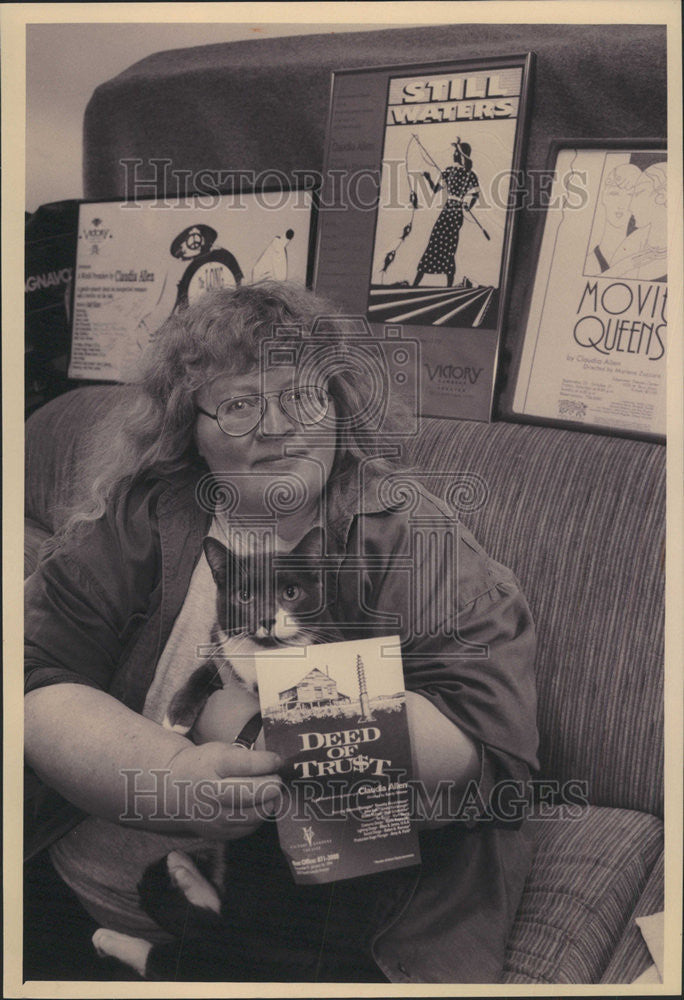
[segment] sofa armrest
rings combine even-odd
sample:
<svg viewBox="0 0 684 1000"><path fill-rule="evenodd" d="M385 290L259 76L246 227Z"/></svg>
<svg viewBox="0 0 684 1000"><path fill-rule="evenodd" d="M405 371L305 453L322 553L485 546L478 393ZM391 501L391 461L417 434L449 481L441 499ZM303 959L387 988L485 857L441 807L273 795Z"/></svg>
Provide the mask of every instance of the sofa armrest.
<svg viewBox="0 0 684 1000"><path fill-rule="evenodd" d="M635 921L636 917L648 915L662 911L664 906L664 851L653 867L647 883L633 912L601 980L602 983L632 983L653 961L640 930Z"/></svg>

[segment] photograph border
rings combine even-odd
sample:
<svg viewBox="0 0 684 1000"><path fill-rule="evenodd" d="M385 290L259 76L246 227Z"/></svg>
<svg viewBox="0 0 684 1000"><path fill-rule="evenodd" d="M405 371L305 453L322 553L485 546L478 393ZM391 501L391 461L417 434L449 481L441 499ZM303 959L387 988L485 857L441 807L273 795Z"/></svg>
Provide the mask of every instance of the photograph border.
<svg viewBox="0 0 684 1000"><path fill-rule="evenodd" d="M112 14L111 5L39 4L34 5L9 3L0 16L6 33L3 42L3 121L6 212L2 223L5 254L4 302L6 309L4 400L5 552L6 593L4 605L8 667L6 672L5 811L4 895L8 917L5 923L5 988L8 996L53 996L55 981L23 983L16 967L21 941L21 887L15 865L21 846L19 806L21 801L20 776L22 743L21 692L11 660L20 655L21 511L23 394L21 335L23 307L21 264L23 229L26 24L88 23L179 22L198 18L209 5L199 4L192 10L161 3L152 13L143 5L122 6ZM556 996L678 995L681 989L682 735L682 685L681 654L684 637L681 613L684 584L681 555L684 512L681 489L682 473L682 345L679 336L673 344L667 381L668 438L672 446L667 455L668 475L666 674L666 738L665 783L670 793L670 808L666 817L666 944L663 982L644 987L636 984L556 984ZM622 6L607 0L601 6L585 0L565 0L552 8L541 4L464 3L456 15L465 23L528 24L586 24L657 25L666 28L671 148L669 154L679 181L681 177L681 10L674 0L655 0L646 5ZM422 987L402 987L402 995L472 996L548 995L548 986L457 986L434 984ZM338 18L344 22L361 18L354 26L361 31L372 16L387 17L387 27L409 15L394 5L392 13L377 15L376 4L360 5L358 14L352 15L339 4L323 4L316 12L316 20L330 17L326 8L339 8ZM122 983L56 982L71 996L121 996ZM129 996L186 996L187 984L125 984ZM194 983L194 996L255 995L254 986ZM450 20L444 7L422 4L411 6L411 19L424 18L423 24ZM670 243L675 267L681 267L681 211L670 220ZM341 984L326 984L313 990L300 986L300 995L343 996L349 991ZM307 24L312 15L295 3L284 17ZM682 297L679 287L671 300L679 332L681 328ZM368 986L364 995L396 995L396 989ZM206 22L225 17L219 4L206 11ZM227 4L229 18L247 20L236 4ZM280 988L274 984L256 992L275 996ZM265 16L262 8L269 5L254 4L251 17ZM517 420L508 412L495 414L498 421ZM605 433L583 425L579 429L588 433Z"/></svg>

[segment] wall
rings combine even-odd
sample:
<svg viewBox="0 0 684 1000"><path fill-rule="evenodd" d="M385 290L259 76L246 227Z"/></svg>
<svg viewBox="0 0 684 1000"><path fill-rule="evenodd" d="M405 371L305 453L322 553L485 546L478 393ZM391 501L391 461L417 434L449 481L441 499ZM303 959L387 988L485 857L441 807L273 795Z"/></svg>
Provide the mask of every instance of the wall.
<svg viewBox="0 0 684 1000"><path fill-rule="evenodd" d="M331 31L371 30L388 26L384 24L361 24L357 22L344 24L254 23L188 24L81 23L73 24L28 24L26 32L26 211L34 211L41 204L62 199L82 197L82 129L85 107L95 87L152 53L165 50L221 42Z"/></svg>

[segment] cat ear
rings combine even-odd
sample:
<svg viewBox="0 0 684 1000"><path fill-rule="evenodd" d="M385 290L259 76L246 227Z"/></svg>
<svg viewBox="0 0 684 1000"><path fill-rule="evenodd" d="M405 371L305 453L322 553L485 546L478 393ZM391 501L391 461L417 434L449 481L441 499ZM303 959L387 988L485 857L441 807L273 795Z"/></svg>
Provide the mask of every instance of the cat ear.
<svg viewBox="0 0 684 1000"><path fill-rule="evenodd" d="M227 578L228 562L235 560L233 554L218 540L208 535L203 542L203 549L212 573L213 578L217 586L221 587L225 587Z"/></svg>

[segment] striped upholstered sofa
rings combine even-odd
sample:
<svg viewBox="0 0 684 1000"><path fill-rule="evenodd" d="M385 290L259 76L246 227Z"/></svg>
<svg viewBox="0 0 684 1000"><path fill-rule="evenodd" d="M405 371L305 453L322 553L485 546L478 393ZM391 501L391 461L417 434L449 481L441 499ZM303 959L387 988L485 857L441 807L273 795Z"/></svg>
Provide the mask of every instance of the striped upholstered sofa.
<svg viewBox="0 0 684 1000"><path fill-rule="evenodd" d="M521 343L525 296L535 269L531 249L539 219L524 210L518 222L495 423L426 420L415 453L434 490L445 489L453 470L477 473L487 485L487 502L462 517L488 551L518 574L538 625L537 670L541 742L539 778L554 784L540 786L535 820L537 852L510 940L504 978L507 983L626 983L638 976L651 961L633 918L663 909L663 729L664 447L644 442L507 422L513 388L505 374ZM140 178L160 177L151 160L167 160L171 171L238 170L321 171L330 71L347 67L411 63L535 51L537 58L527 156L530 170L544 167L551 137L661 136L666 134L665 34L658 25L456 25L259 40L157 53L96 89L85 114L84 181L86 198L107 199L126 195L126 163L135 160ZM109 391L94 387L63 396L37 411L28 422L27 534L29 567L41 538L54 527L60 490L69 488L81 430L93 421ZM553 788L585 788L588 805L579 810L554 804Z"/></svg>
<svg viewBox="0 0 684 1000"><path fill-rule="evenodd" d="M516 983L630 983L651 961L633 918L663 909L663 706L664 448L658 444L499 421L491 424L430 419L425 422L414 452L434 492L446 494L455 473L475 473L486 487L473 503L465 496L463 519L490 553L515 571L530 602L538 629L537 673L541 743L538 800L534 815L536 855L509 943L505 980ZM35 412L27 423L27 572L34 566L42 540L59 524L61 504L71 493L83 437L121 388L93 386L62 395ZM586 798L587 805L579 808L571 802Z"/></svg>
<svg viewBox="0 0 684 1000"><path fill-rule="evenodd" d="M651 961L633 918L663 910L663 764L662 699L664 572L664 446L548 428L499 423L489 425L428 420L419 447L425 466L439 471L452 469L476 472L488 485L488 502L475 513L461 516L488 551L515 570L531 605L538 629L537 674L541 778L568 790L583 782L589 806L579 812L538 802L535 816L537 852L508 946L504 981L511 983L604 983L633 981ZM541 798L553 796L540 785Z"/></svg>

